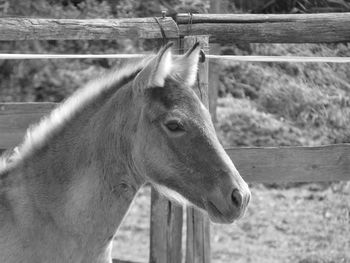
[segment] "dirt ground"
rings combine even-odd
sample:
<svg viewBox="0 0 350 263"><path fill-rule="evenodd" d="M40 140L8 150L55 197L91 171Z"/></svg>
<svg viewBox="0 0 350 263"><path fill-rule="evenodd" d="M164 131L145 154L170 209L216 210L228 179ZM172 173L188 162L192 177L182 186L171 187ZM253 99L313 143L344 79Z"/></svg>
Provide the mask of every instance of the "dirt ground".
<svg viewBox="0 0 350 263"><path fill-rule="evenodd" d="M230 263L234 262L245 263L251 262L268 263L282 262L305 263L350 263L350 183L334 183L330 184L307 184L287 189L266 187L262 185L255 185L251 186L252 194L252 200L244 218L231 225L220 225L216 224L211 226L211 244L212 262L221 263ZM148 262L149 248L149 217L150 189L147 187L141 190L117 234L113 251L113 257L116 258L141 262Z"/></svg>

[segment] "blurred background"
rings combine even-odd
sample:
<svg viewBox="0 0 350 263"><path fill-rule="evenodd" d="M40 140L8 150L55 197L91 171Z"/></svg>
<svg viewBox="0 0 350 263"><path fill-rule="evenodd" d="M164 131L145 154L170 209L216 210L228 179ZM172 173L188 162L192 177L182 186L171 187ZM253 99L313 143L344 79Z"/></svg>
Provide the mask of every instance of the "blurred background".
<svg viewBox="0 0 350 263"><path fill-rule="evenodd" d="M214 88L218 91L217 132L224 146L312 146L350 142L350 64L314 63L275 63L227 62L221 61L218 82ZM256 262L341 263L350 262L350 182L331 182L333 183L252 184L253 199L244 219L230 226L212 225L211 237L213 262ZM0 102L50 101L59 102L92 78L121 62L113 59L53 59L49 60L0 60ZM169 16L179 12L210 13L210 0L41 0L0 0L0 17L71 18L118 18L160 16L162 10L166 10ZM71 54L136 53L155 51L158 46L155 41L135 39L115 39L117 40L73 41L0 41L0 53L67 53ZM114 257L148 262L149 214L149 189L145 188L141 192L116 237ZM227 0L222 2L226 13L293 13L350 12L350 0ZM217 48L217 54L248 55L334 56L350 57L350 43L324 44L263 44L227 43Z"/></svg>

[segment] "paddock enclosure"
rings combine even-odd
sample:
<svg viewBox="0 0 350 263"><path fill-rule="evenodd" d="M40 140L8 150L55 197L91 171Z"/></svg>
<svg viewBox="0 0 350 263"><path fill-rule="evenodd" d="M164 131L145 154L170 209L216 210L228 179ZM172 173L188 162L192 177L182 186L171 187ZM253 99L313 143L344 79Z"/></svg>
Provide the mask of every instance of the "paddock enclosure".
<svg viewBox="0 0 350 263"><path fill-rule="evenodd" d="M216 98L216 90L209 85L209 62L211 58L220 59L220 56L209 56L210 43L317 43L350 42L350 13L325 13L323 14L258 15L244 14L177 14L175 19L165 16L159 17L120 19L93 19L89 20L67 19L5 18L0 18L0 41L19 40L91 40L136 37L146 39L159 39L159 42L174 41L177 50L185 50L198 40L207 57L199 67L197 92L215 118ZM339 144L315 147L226 148L227 152L246 181L271 183L286 182L309 182L342 181L350 180L350 144ZM181 263L182 253L182 238L183 212L182 208L160 196L153 190L151 195L150 242L150 263ZM0 103L0 152L15 146L21 141L28 126L52 110L57 105L53 103ZM210 263L209 219L193 208L187 208L187 218L186 263ZM349 63L349 58L333 58L335 62ZM128 263L114 258L113 263ZM12 58L23 59L27 57L20 55ZM327 62L327 58L320 58L319 62ZM0 54L0 58L7 59L6 54Z"/></svg>

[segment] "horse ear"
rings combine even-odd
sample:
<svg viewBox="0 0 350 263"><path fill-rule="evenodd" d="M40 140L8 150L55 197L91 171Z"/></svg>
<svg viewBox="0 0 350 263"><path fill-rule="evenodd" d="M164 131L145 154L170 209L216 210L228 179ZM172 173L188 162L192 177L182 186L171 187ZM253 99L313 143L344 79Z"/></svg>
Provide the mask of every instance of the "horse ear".
<svg viewBox="0 0 350 263"><path fill-rule="evenodd" d="M170 73L172 66L172 60L171 47L174 43L169 43L161 49L156 56L149 61L145 68L142 69L135 78L133 86L138 90L141 91L144 89L152 87L163 87L166 79Z"/></svg>
<svg viewBox="0 0 350 263"><path fill-rule="evenodd" d="M197 78L198 64L199 60L200 48L199 42L198 42L194 44L194 46L190 49L189 49L187 53L178 59L174 62L174 69L173 69L175 77L179 79L181 81L185 82L185 84L189 86L193 86L195 83Z"/></svg>

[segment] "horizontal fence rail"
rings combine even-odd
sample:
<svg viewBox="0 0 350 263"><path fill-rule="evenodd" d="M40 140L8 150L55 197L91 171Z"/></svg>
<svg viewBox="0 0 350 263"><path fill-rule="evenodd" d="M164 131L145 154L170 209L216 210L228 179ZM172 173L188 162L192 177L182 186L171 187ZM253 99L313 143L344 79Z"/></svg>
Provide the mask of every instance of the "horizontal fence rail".
<svg viewBox="0 0 350 263"><path fill-rule="evenodd" d="M260 148L226 148L227 152L244 178L249 182L266 182L270 183L287 182L301 182L334 181L350 180L350 144L342 144L338 145L333 145L317 147L282 147ZM52 110L58 104L52 103L0 103L0 149L4 150L15 146L20 143L28 126L36 122L43 116Z"/></svg>
<svg viewBox="0 0 350 263"><path fill-rule="evenodd" d="M275 15L253 14L177 14L176 23L171 17L158 18L102 19L46 19L24 18L0 18L0 40L6 41L11 40L34 40L92 39L112 39L134 37L149 39L156 38L160 39L164 37L170 39L181 36L200 35L209 35L212 42L225 42L226 44L238 42L273 43L310 43L341 42L350 41L350 13L326 13L322 14L291 14Z"/></svg>
<svg viewBox="0 0 350 263"><path fill-rule="evenodd" d="M40 118L49 113L56 105L55 103L0 103L0 149L7 149L15 146L20 143L25 133L27 128L34 123L38 122Z"/></svg>
<svg viewBox="0 0 350 263"><path fill-rule="evenodd" d="M141 263L141 262L130 261L126 260L112 259L112 263ZM143 262L142 263L143 263L147 262L145 261Z"/></svg>
<svg viewBox="0 0 350 263"><path fill-rule="evenodd" d="M24 59L98 59L103 58L120 59L124 59L141 58L146 56L149 54L22 54L6 54L2 53L4 54L0 54L0 59L6 60L7 59L11 60Z"/></svg>
<svg viewBox="0 0 350 263"><path fill-rule="evenodd" d="M228 55L206 55L206 58L212 59L220 61L222 60L226 61L241 62L284 62L307 63L350 63L350 57L322 57L300 56L250 56ZM5 59L15 60L18 59L97 59L101 58L120 59L140 58L153 54L0 54L0 60Z"/></svg>
<svg viewBox="0 0 350 263"><path fill-rule="evenodd" d="M168 17L162 18L152 18L107 19L46 19L24 18L0 18L0 40L6 41L13 40L63 40L67 39L76 40L87 40L129 38L134 37L149 39L156 38L160 39L163 37L161 29L163 29L167 38L178 38L178 28L174 20Z"/></svg>
<svg viewBox="0 0 350 263"><path fill-rule="evenodd" d="M219 61L246 62L278 62L299 63L350 63L350 57L322 57L300 56L249 56L229 55L208 55L207 57L214 60Z"/></svg>
<svg viewBox="0 0 350 263"><path fill-rule="evenodd" d="M346 181L350 180L350 144L338 144L336 145L331 145L315 147L290 147L232 148L226 149L228 154L245 180L249 182L265 182L269 183L292 182L311 182L334 181Z"/></svg>
<svg viewBox="0 0 350 263"><path fill-rule="evenodd" d="M270 15L260 14L177 14L177 21L181 35L209 35L211 42L223 42L227 44L237 42L268 43L314 43L350 41L350 13L328 13L324 14L274 14Z"/></svg>

